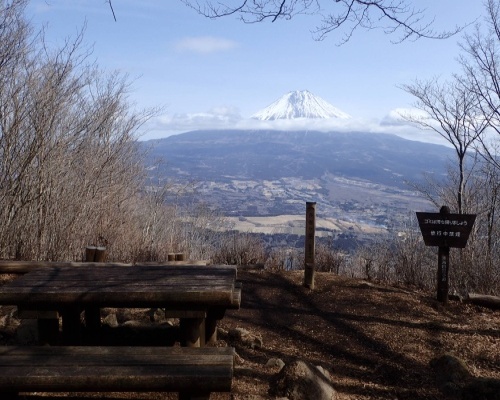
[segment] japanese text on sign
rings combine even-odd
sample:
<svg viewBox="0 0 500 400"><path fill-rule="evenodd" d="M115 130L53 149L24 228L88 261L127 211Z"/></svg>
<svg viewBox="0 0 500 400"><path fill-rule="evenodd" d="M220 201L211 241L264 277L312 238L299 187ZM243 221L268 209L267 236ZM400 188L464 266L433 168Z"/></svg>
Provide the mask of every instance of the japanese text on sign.
<svg viewBox="0 0 500 400"><path fill-rule="evenodd" d="M468 221L464 220L460 220L438 219L432 219L426 218L428 219L424 219L423 224L442 225L463 226L468 226Z"/></svg>
<svg viewBox="0 0 500 400"><path fill-rule="evenodd" d="M439 246L464 248L475 221L475 215L467 214L455 214L429 213L417 212L417 217L425 244L429 246Z"/></svg>

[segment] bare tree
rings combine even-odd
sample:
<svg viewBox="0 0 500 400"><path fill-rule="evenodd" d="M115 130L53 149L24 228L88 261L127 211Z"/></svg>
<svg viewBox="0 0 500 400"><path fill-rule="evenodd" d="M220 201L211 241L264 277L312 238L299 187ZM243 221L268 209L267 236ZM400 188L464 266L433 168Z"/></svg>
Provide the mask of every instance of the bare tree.
<svg viewBox="0 0 500 400"><path fill-rule="evenodd" d="M263 0L253 1L241 0L237 2L180 0L202 15L211 18L217 18L236 15L245 23L256 23L268 20L274 22L278 20L289 20L301 14L314 15L320 18L320 23L312 32L315 40L322 40L335 31L347 26L347 31L341 40L341 44L346 43L358 29L370 30L375 29L382 29L385 33L399 35L396 43L404 41L422 38L443 39L450 37L464 28L457 25L450 31L437 32L432 27L434 20L426 17L426 9L416 9L410 0L377 0L373 1L357 0L279 0Z"/></svg>
<svg viewBox="0 0 500 400"><path fill-rule="evenodd" d="M459 173L459 178L456 191L456 206L458 213L462 213L463 209L466 178L466 157L469 151L483 135L488 125L488 120L484 118L478 104L477 97L464 85L460 79L456 77L453 81L441 84L436 80L424 82L417 80L412 84L402 85L403 89L416 98L415 107L423 113L409 112L402 114L403 118L410 122L414 123L421 128L434 131L451 144L455 150L457 157L457 166Z"/></svg>
<svg viewBox="0 0 500 400"><path fill-rule="evenodd" d="M319 241L316 246L315 253L315 267L316 271L328 272L332 272L338 275L344 268L346 254L340 249L336 247L332 236L325 241Z"/></svg>
<svg viewBox="0 0 500 400"><path fill-rule="evenodd" d="M459 60L465 72L464 84L478 98L478 104L484 118L488 119L491 130L496 133L496 138L490 141L491 137L487 136L481 137L482 151L486 158L498 168L500 168L497 149L494 143L498 143L500 132L500 0L488 0L485 2L486 8L486 29L482 24L477 24L473 33L464 36L464 41L461 45L463 52Z"/></svg>
<svg viewBox="0 0 500 400"><path fill-rule="evenodd" d="M69 39L59 48L51 48L45 43L43 32L34 34L23 16L27 0L0 1L0 252L3 257L15 256L26 259L72 259L90 242L116 243L124 237L120 233L125 222L130 225L131 204L140 186L143 168L137 151L136 134L141 125L152 115L152 111L138 112L132 109L128 100L129 85L125 76L115 73L104 73L88 60L89 53L83 45L83 30L73 39Z"/></svg>
<svg viewBox="0 0 500 400"><path fill-rule="evenodd" d="M234 231L232 232L228 232L220 237L219 246L215 250L213 257L212 262L216 264L241 265L249 265L253 264L264 263L265 259L265 251L263 241L257 236L250 233L242 233Z"/></svg>

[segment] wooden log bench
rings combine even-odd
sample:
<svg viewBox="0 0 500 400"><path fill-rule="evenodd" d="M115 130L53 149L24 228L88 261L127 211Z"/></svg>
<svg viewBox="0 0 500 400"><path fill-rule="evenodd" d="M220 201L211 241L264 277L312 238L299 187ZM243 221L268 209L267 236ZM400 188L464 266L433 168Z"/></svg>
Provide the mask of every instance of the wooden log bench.
<svg viewBox="0 0 500 400"><path fill-rule="evenodd" d="M137 264L109 262L61 262L37 261L24 261L4 260L0 260L0 274L7 274L22 275L41 268L51 268L63 266L80 267L86 267L90 266L101 267L124 266L132 267ZM141 262L136 265L156 265L168 267L169 266L209 266L209 261L205 260L186 260L182 261L154 262Z"/></svg>
<svg viewBox="0 0 500 400"><path fill-rule="evenodd" d="M230 392L232 383L234 351L232 347L216 348L212 347L198 348L164 347L131 347L57 346L0 346L0 399L17 399L20 392L179 392L179 399L209 399L211 392Z"/></svg>
<svg viewBox="0 0 500 400"><path fill-rule="evenodd" d="M239 309L241 302L241 285L235 281L237 272L236 268L224 266L173 266L166 268L161 265L145 265L127 266L123 264L89 263L52 263L39 265L34 268L33 263L21 262L0 262L0 272L3 268L18 267L17 272L24 271L24 275L0 288L0 304L17 304L19 318L37 319L38 323L40 344L56 344L55 338L59 337L59 319L62 318L62 342L67 345L81 345L81 314L83 310L87 332L93 332L92 344L99 344L100 309L105 307L128 308L140 308L159 307L164 308L166 317L179 317L182 321L183 346L194 347L215 342L217 321L222 319L227 309ZM24 268L31 268L30 272Z"/></svg>
<svg viewBox="0 0 500 400"><path fill-rule="evenodd" d="M177 310L163 309L164 313L167 318L179 318L181 321L181 346L203 346L206 344L214 344L217 340L217 323L225 316L226 308L215 308L207 310ZM41 345L51 344L52 345L59 344L58 338L59 336L60 312L51 310L27 310L22 307L18 307L18 319L33 319L37 321L38 333L38 343ZM95 345L99 343L99 332L101 324L101 318L99 309L85 309L85 319L87 324L88 332L93 332L94 339L91 343ZM241 282L236 282L232 297L231 305L227 309L239 310L241 303ZM200 324L203 326L202 331L203 335L200 337L191 337L190 331L194 329L196 331ZM67 344L82 344L80 343L64 343ZM92 327L88 326L94 321ZM90 317L89 313L94 315ZM77 320L80 321L80 315Z"/></svg>

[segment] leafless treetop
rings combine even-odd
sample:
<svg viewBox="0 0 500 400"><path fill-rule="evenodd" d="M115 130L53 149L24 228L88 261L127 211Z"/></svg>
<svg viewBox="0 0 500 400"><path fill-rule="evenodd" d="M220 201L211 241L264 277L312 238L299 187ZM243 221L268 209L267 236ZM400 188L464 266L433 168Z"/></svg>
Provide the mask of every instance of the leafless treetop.
<svg viewBox="0 0 500 400"><path fill-rule="evenodd" d="M339 44L347 43L356 30L363 29L367 30L380 29L389 34L394 34L399 37L392 42L396 43L422 38L445 39L461 31L464 26L457 25L451 30L439 31L433 30L434 18L427 15L427 9L419 9L414 7L411 0L310 0L241 0L237 2L219 1L180 0L207 18L219 18L229 16L236 16L245 23L258 23L268 20L272 22L280 20L289 20L298 15L308 15L317 16L321 21L312 31L313 37L317 40L322 40L334 31L342 27L346 29Z"/></svg>

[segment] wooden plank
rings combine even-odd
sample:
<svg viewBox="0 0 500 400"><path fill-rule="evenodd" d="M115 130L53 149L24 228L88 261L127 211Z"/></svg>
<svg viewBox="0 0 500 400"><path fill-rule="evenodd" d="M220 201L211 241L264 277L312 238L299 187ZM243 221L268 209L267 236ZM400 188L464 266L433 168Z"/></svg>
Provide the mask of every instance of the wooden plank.
<svg viewBox="0 0 500 400"><path fill-rule="evenodd" d="M132 276L119 278L112 275L108 276L102 275L81 276L80 280L78 276L55 276L51 278L44 276L32 276L28 274L20 278L7 283L8 287L24 286L29 285L36 287L41 286L66 284L77 285L88 285L89 282L96 286L109 286L129 283L142 284L150 286L176 286L187 285L198 286L202 285L207 287L221 285L229 285L234 286L234 278L226 277L209 276L199 277L169 277L153 276L145 278L135 277ZM101 281L96 281L96 279L101 279Z"/></svg>
<svg viewBox="0 0 500 400"><path fill-rule="evenodd" d="M228 308L235 309L239 309L241 304L241 288L235 288L233 292L232 301L231 306Z"/></svg>
<svg viewBox="0 0 500 400"><path fill-rule="evenodd" d="M206 276L214 276L223 275L236 278L236 270L233 268L209 267L192 267L180 266L167 268L163 266L142 266L131 267L117 266L101 268L97 268L93 266L87 267L80 266L79 268L62 266L60 267L33 269L29 274L40 274L44 275L49 274L53 276L63 272L67 274L72 273L79 276L91 275L95 274L98 275L105 274L119 276L136 275L139 271L144 271L149 275L155 274L162 277L173 276L197 276L201 277Z"/></svg>
<svg viewBox="0 0 500 400"><path fill-rule="evenodd" d="M133 267L113 266L108 268L82 268L62 267L36 270L25 275L0 287L0 304L11 304L38 310L60 310L68 306L89 307L157 307L169 309L203 309L216 306L225 308L229 307L238 308L242 292L235 290L236 269L232 267L181 267L165 268L161 266L143 267Z"/></svg>
<svg viewBox="0 0 500 400"><path fill-rule="evenodd" d="M151 308L153 307L175 309L186 308L184 309L194 308L219 306L220 307L230 307L232 303L232 290L215 292L191 291L153 292L134 293L129 291L119 291L111 293L101 292L96 291L85 293L78 292L56 293L0 293L0 303L18 305L32 308L36 306L38 309L57 310L72 305L77 304L84 308L88 306L101 307L132 308Z"/></svg>
<svg viewBox="0 0 500 400"><path fill-rule="evenodd" d="M16 375L15 371L9 373L9 369L18 366L34 367L42 363L41 368L49 367L96 366L159 366L163 367L167 365L174 366L179 366L187 363L191 366L204 365L215 365L226 362L227 358L225 355L216 354L202 355L168 355L135 355L129 358L127 356L114 354L110 355L92 354L83 354L77 355L72 353L63 355L57 354L56 355L50 354L41 356L25 355L3 357L5 360L0 361L0 368L2 371L2 375ZM90 370L88 373L94 373Z"/></svg>
<svg viewBox="0 0 500 400"><path fill-rule="evenodd" d="M189 357L195 355L230 355L234 354L234 350L229 347L225 347L214 349L215 348L206 347L198 349L193 349L176 347L122 346L60 346L54 347L32 346L0 346L0 363L8 356L28 355L34 357L39 357L63 355L64 356L73 355L77 357L95 355L100 356L109 355L129 357L150 355L154 356L171 358L176 356L183 357Z"/></svg>
<svg viewBox="0 0 500 400"><path fill-rule="evenodd" d="M234 281L233 277L211 275L201 276L170 277L158 275L151 275L141 278L138 276L124 276L99 274L87 275L71 275L67 274L59 276L55 276L49 277L45 275L35 275L27 274L22 277L11 281L8 286L22 286L29 282L39 283L39 286L59 282L71 284L87 284L87 282L91 282L95 284L107 285L123 283L135 283L139 282L144 284L153 285L189 285L193 284L197 285L202 284L207 286L223 284L229 284L233 285ZM95 282L96 279L103 279L99 282Z"/></svg>
<svg viewBox="0 0 500 400"><path fill-rule="evenodd" d="M22 261L0 260L0 273L19 274L23 274L31 272L37 269L60 267L88 267L92 266L96 267L117 266L127 266L131 267L133 264L121 263L101 263L79 262L53 262L31 261Z"/></svg>
<svg viewBox="0 0 500 400"><path fill-rule="evenodd" d="M233 289L234 285L231 282L223 280L209 281L204 282L200 281L186 282L164 282L158 281L154 282L136 281L131 280L129 281L114 282L108 281L104 282L86 281L67 281L63 280L43 281L25 281L12 284L8 283L3 286L8 290L16 290L26 288L36 292L44 291L51 288L57 290L61 289L66 290L83 288L96 289L103 289L110 290L124 288L144 288L148 290L160 290L180 288L187 290L191 288L198 290L203 290L208 291L215 290L219 290L220 288Z"/></svg>
<svg viewBox="0 0 500 400"><path fill-rule="evenodd" d="M207 310L206 309L200 310L182 310L178 309L176 310L166 309L164 310L165 314L165 317L170 318L206 318L207 314Z"/></svg>
<svg viewBox="0 0 500 400"><path fill-rule="evenodd" d="M136 281L162 284L167 283L172 283L179 284L193 282L207 283L214 282L235 282L234 275L226 273L200 273L196 274L192 272L184 274L180 272L176 274L166 274L156 271L147 271L143 274L135 271L127 273L119 270L105 271L90 271L86 270L82 271L73 270L68 271L50 270L37 270L12 281L12 285L17 285L23 282L35 281L36 282L50 282L54 281L69 282L83 282L94 281L97 279L108 282L119 282Z"/></svg>
<svg viewBox="0 0 500 400"><path fill-rule="evenodd" d="M180 266L187 268L197 268L204 267L211 270L216 269L230 270L231 269L236 272L237 267L233 266L219 265L214 265L206 266L207 262L205 261L189 261L175 262L153 263L141 263L137 264L121 263L113 263L75 262L55 262L33 261L24 261L0 260L0 273L25 274L39 269L62 268L70 267L73 268L83 268L88 267L99 268L130 267L153 266L162 267L166 272L171 268L177 268Z"/></svg>
<svg viewBox="0 0 500 400"><path fill-rule="evenodd" d="M53 347L23 346L19 347L4 346L0 347L0 389L6 391L182 391L195 392L230 391L233 371L234 350L230 348L178 348L156 347L71 347L57 346Z"/></svg>
<svg viewBox="0 0 500 400"><path fill-rule="evenodd" d="M18 307L18 312L17 314L19 319L58 319L59 315L58 311L50 310L45 310L27 309Z"/></svg>

